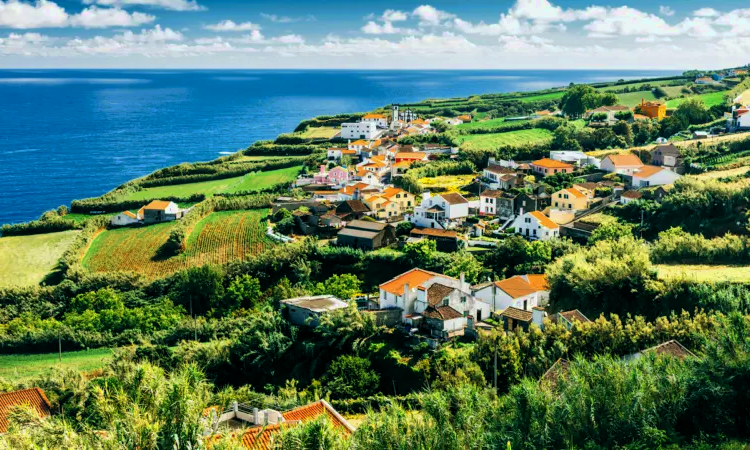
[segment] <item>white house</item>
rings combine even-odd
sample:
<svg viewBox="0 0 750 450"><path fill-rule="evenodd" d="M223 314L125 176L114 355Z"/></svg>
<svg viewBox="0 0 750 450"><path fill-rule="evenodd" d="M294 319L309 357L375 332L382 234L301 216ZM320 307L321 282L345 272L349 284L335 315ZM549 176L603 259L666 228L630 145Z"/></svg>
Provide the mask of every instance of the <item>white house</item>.
<svg viewBox="0 0 750 450"><path fill-rule="evenodd" d="M484 168L482 176L484 182L490 189L509 189L515 186L517 182L517 173L512 169L495 164L491 164Z"/></svg>
<svg viewBox="0 0 750 450"><path fill-rule="evenodd" d="M632 186L636 188L661 185L672 184L678 179L680 178L680 175L668 169L661 167L646 165L632 175Z"/></svg>
<svg viewBox="0 0 750 450"><path fill-rule="evenodd" d="M546 275L517 275L501 281L489 282L472 287L472 294L479 299L487 303L491 306L492 311L502 310L511 307L529 311L538 306L545 306L549 298L549 287L547 282Z"/></svg>
<svg viewBox="0 0 750 450"><path fill-rule="evenodd" d="M598 168L602 162L598 159L587 155L586 153L578 151L550 151L550 159L573 164L579 167L584 167L592 165Z"/></svg>
<svg viewBox="0 0 750 450"><path fill-rule="evenodd" d="M139 223L138 217L133 213L129 211L125 211L111 218L111 224L115 226L124 226Z"/></svg>
<svg viewBox="0 0 750 450"><path fill-rule="evenodd" d="M630 190L625 192L621 195L620 201L620 205L621 204L625 205L633 201L639 200L642 198L642 194L639 192Z"/></svg>
<svg viewBox="0 0 750 450"><path fill-rule="evenodd" d="M402 317L406 323L417 325L423 319L434 330L449 334L457 332L462 332L467 323L466 316L472 316L477 322L490 317L490 305L472 295L471 287L462 277L458 279L416 268L387 281L379 286L379 305L381 309L398 308L402 309Z"/></svg>
<svg viewBox="0 0 750 450"><path fill-rule="evenodd" d="M327 151L327 160L334 160L338 161L344 156L348 156L353 158L358 155L358 151L353 149L343 148L329 148Z"/></svg>
<svg viewBox="0 0 750 450"><path fill-rule="evenodd" d="M502 219L507 219L513 216L514 212L514 204L515 196L499 190L487 189L480 194L479 203L479 211L481 216L488 215L497 216Z"/></svg>
<svg viewBox="0 0 750 450"><path fill-rule="evenodd" d="M343 123L341 126L341 139L357 139L370 140L375 139L378 135L377 125L373 122L359 122L355 123Z"/></svg>
<svg viewBox="0 0 750 450"><path fill-rule="evenodd" d="M423 192L421 205L415 208L413 214L405 216L408 221L419 227L445 229L455 228L462 218L468 217L469 213L469 202L464 197L457 193L450 193L435 195L431 195L430 192Z"/></svg>
<svg viewBox="0 0 750 450"><path fill-rule="evenodd" d="M367 114L361 118L361 122L370 123L374 123L377 127L382 128L388 128L388 121L385 115L381 114Z"/></svg>
<svg viewBox="0 0 750 450"><path fill-rule="evenodd" d="M635 154L621 154L619 155L609 155L602 159L600 166L601 169L611 173L631 175L642 167L643 165L642 161Z"/></svg>
<svg viewBox="0 0 750 450"><path fill-rule="evenodd" d="M559 225L554 222L546 216L541 211L532 211L524 214L517 218L513 223L513 227L517 233L530 239L547 240L551 239L555 237L559 237Z"/></svg>

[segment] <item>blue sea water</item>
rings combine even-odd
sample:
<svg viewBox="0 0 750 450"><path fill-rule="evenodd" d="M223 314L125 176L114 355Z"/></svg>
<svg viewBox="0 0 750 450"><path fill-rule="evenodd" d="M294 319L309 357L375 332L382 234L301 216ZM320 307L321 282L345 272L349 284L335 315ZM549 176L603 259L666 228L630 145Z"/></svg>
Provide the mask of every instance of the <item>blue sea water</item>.
<svg viewBox="0 0 750 450"><path fill-rule="evenodd" d="M534 90L576 83L663 76L674 73L658 71L333 71L214 70L192 71L148 70L0 70L0 224L33 220L43 212L76 199L100 195L129 180L173 164L209 160L247 146L256 140L271 139L283 132L291 132L301 120L319 115L363 111L395 102L411 102L431 98L457 97L484 93Z"/></svg>

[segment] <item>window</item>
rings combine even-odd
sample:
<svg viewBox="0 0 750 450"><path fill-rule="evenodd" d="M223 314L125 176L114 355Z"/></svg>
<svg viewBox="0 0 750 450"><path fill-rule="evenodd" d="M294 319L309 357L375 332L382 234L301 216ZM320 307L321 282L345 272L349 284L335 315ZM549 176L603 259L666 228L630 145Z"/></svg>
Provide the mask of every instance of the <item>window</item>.
<svg viewBox="0 0 750 450"><path fill-rule="evenodd" d="M537 229L533 229L533 235L536 236L537 234Z"/></svg>
<svg viewBox="0 0 750 450"><path fill-rule="evenodd" d="M566 195L565 193L564 198L567 199L569 198L567 193Z"/></svg>
<svg viewBox="0 0 750 450"><path fill-rule="evenodd" d="M467 317L468 315L468 311L464 311L463 313L463 317Z"/></svg>
<svg viewBox="0 0 750 450"><path fill-rule="evenodd" d="M569 209L572 209L572 204L570 204L568 205Z"/></svg>
<svg viewBox="0 0 750 450"><path fill-rule="evenodd" d="M558 202L555 202L555 206L558 207Z"/></svg>
<svg viewBox="0 0 750 450"><path fill-rule="evenodd" d="M461 302L464 303L466 303L466 296L462 296L461 298Z"/></svg>
<svg viewBox="0 0 750 450"><path fill-rule="evenodd" d="M442 304L443 302L443 306L448 306L449 304L449 298L445 297L447 298L444 298Z"/></svg>

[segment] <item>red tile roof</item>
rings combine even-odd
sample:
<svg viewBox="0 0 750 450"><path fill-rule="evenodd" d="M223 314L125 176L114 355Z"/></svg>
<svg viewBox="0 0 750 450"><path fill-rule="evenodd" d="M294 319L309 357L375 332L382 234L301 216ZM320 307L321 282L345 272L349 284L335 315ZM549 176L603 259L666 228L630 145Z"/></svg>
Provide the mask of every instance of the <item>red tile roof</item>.
<svg viewBox="0 0 750 450"><path fill-rule="evenodd" d="M662 170L666 170L661 167L648 165L643 165L639 171L633 174L634 177L644 178L648 178L662 171Z"/></svg>
<svg viewBox="0 0 750 450"><path fill-rule="evenodd" d="M573 166L564 162L550 159L551 158L545 158L532 162L531 164L536 166L548 168L571 169L573 168Z"/></svg>
<svg viewBox="0 0 750 450"><path fill-rule="evenodd" d="M558 229L559 225L554 222L542 213L539 211L530 212L530 215L537 219L540 225L546 228L551 229Z"/></svg>
<svg viewBox="0 0 750 450"><path fill-rule="evenodd" d="M512 298L515 299L529 295L539 291L544 291L550 289L548 288L545 275L527 275L527 277L533 277L528 280L521 276L517 275L507 279L495 282L496 286Z"/></svg>
<svg viewBox="0 0 750 450"><path fill-rule="evenodd" d="M403 295L405 285L408 284L411 288L415 288L427 281L438 274L421 269L415 268L387 282L380 285L380 289L395 295Z"/></svg>
<svg viewBox="0 0 750 450"><path fill-rule="evenodd" d="M32 407L40 417L48 417L51 413L51 405L44 393L40 388L32 388L23 390L0 394L0 434L7 431L9 424L7 417L8 414L13 407L27 404Z"/></svg>
<svg viewBox="0 0 750 450"><path fill-rule="evenodd" d="M609 159L615 167L624 166L642 166L643 164L640 159L636 155L632 154L622 154L620 155L609 155L604 159Z"/></svg>

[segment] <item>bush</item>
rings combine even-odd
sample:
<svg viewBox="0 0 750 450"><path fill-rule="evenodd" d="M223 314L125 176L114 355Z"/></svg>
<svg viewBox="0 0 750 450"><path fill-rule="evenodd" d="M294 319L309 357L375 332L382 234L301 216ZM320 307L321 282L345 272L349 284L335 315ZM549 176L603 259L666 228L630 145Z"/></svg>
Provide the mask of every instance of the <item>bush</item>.
<svg viewBox="0 0 750 450"><path fill-rule="evenodd" d="M380 381L380 377L375 371L370 368L371 365L370 360L356 356L348 355L342 355L332 362L326 374L325 378L327 387L331 393L332 398L357 398L367 396L373 394L378 388Z"/></svg>

